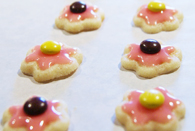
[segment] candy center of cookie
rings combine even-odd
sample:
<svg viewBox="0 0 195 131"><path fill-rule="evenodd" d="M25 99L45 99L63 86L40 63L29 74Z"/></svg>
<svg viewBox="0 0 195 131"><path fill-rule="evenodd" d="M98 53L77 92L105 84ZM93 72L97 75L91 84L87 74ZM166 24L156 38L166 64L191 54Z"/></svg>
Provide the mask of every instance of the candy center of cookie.
<svg viewBox="0 0 195 131"><path fill-rule="evenodd" d="M41 45L40 50L45 54L51 55L59 53L61 49L61 45L59 43L52 41L47 41L45 42Z"/></svg>
<svg viewBox="0 0 195 131"><path fill-rule="evenodd" d="M166 21L170 21L170 22L174 20L175 19L174 16L177 12L177 10L172 8L168 6L166 6L166 9L156 12L152 11L149 8L148 10L148 5L143 5L140 9L137 16L143 18L148 25L155 25L159 23L162 23Z"/></svg>
<svg viewBox="0 0 195 131"><path fill-rule="evenodd" d="M153 39L147 39L143 41L142 41L140 45L140 47L141 51L147 54L154 54L158 53L161 49L161 46L159 42Z"/></svg>
<svg viewBox="0 0 195 131"><path fill-rule="evenodd" d="M85 12L86 8L86 4L84 2L78 1L73 3L70 5L70 11L73 13L81 13Z"/></svg>
<svg viewBox="0 0 195 131"><path fill-rule="evenodd" d="M149 109L153 109L161 106L164 102L164 97L162 93L156 90L148 90L150 91L146 91L140 95L139 100L142 106L143 106Z"/></svg>
<svg viewBox="0 0 195 131"><path fill-rule="evenodd" d="M157 2L153 1L148 4L148 8L150 11L157 12L162 11L166 9L166 5L163 3L161 2Z"/></svg>
<svg viewBox="0 0 195 131"><path fill-rule="evenodd" d="M12 116L12 117L9 123L9 126L13 128L17 128L26 127L27 131L44 131L45 127L50 124L50 123L55 121L61 118L60 117L61 113L56 110L57 107L59 103L58 101L47 101L48 105L47 111L46 109L45 112L39 115L35 116L30 116L25 113L22 105L20 106L13 106L9 108L9 111Z"/></svg>
<svg viewBox="0 0 195 131"><path fill-rule="evenodd" d="M32 116L36 116L39 115L43 113L47 110L47 102L44 98L40 97L33 97L29 99L25 102L25 103L23 108L25 113L28 115Z"/></svg>
<svg viewBox="0 0 195 131"><path fill-rule="evenodd" d="M174 116L172 112L174 109L178 107L181 103L181 101L180 101L174 97L165 89L161 87L158 87L154 89L162 93L164 97L164 101L162 105L160 107L152 109L151 108L147 108L142 105L139 100L140 95L144 93L143 91L135 90L137 91L132 91L128 96L129 101L124 103L122 106L122 110L130 116L133 122L133 123L141 125L143 125L149 122L149 121L153 121L161 123L164 123L162 124L169 122Z"/></svg>

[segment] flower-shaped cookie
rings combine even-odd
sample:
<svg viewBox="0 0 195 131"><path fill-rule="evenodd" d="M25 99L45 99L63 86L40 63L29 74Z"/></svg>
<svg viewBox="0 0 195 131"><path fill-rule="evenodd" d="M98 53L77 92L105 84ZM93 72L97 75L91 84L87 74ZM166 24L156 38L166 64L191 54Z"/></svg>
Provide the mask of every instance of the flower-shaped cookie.
<svg viewBox="0 0 195 131"><path fill-rule="evenodd" d="M174 30L178 28L183 19L183 14L177 10L172 7L168 6L161 2L157 2L153 1L149 3L149 4L141 6L138 10L137 14L134 16L133 20L135 25L142 28L143 31L147 33L157 33L161 31L170 31Z"/></svg>
<svg viewBox="0 0 195 131"><path fill-rule="evenodd" d="M172 46L165 46L161 44L157 41L153 39L147 39L143 41L142 40L141 44L133 44L127 45L127 46L124 51L124 53L121 59L121 64L125 69L134 70L135 70L138 75L146 78L150 78L163 74L167 73L172 72L179 68L181 63L182 55L181 51L178 49Z"/></svg>
<svg viewBox="0 0 195 131"><path fill-rule="evenodd" d="M61 11L60 15L55 21L55 25L59 28L71 33L78 33L84 31L94 30L99 28L101 26L102 22L104 19L104 15L103 11L99 8L95 6L90 5L80 1L76 1L78 2L75 2L70 5L65 6L65 8Z"/></svg>
<svg viewBox="0 0 195 131"><path fill-rule="evenodd" d="M3 125L3 131L65 131L68 129L69 125L69 117L67 111L67 106L61 101L54 100L50 101L46 101L44 98L35 96L28 100L22 105L12 106L4 112L2 121Z"/></svg>
<svg viewBox="0 0 195 131"><path fill-rule="evenodd" d="M125 95L122 103L116 107L116 117L120 123L124 125L128 131L175 131L177 128L179 120L185 116L185 107L183 103L170 94L167 90L162 87L157 87L157 88L147 91L143 92L145 91L136 90L127 92Z"/></svg>
<svg viewBox="0 0 195 131"><path fill-rule="evenodd" d="M32 75L36 81L41 82L47 82L52 80L61 78L66 77L75 72L81 62L82 62L83 56L79 48L73 48L63 44L52 41L47 41L41 45L42 46L38 45L28 51L27 55L25 59L22 63L20 68L23 73L28 75Z"/></svg>

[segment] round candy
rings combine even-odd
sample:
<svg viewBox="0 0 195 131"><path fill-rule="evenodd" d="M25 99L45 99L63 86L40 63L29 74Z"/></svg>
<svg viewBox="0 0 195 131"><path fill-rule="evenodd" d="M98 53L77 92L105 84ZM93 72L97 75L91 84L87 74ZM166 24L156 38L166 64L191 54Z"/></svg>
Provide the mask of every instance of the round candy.
<svg viewBox="0 0 195 131"><path fill-rule="evenodd" d="M164 3L160 2L155 2L153 1L148 4L148 9L153 12L159 12L166 9L166 5Z"/></svg>
<svg viewBox="0 0 195 131"><path fill-rule="evenodd" d="M147 39L143 41L142 41L140 45L140 47L141 51L147 54L153 54L157 53L161 50L161 46L159 42L153 39Z"/></svg>
<svg viewBox="0 0 195 131"><path fill-rule="evenodd" d="M86 4L84 2L79 1L72 3L70 6L70 11L73 13L83 13L86 9Z"/></svg>
<svg viewBox="0 0 195 131"><path fill-rule="evenodd" d="M51 41L47 41L43 43L40 48L43 53L45 54L49 54L50 55L59 53L61 49L61 45L55 42Z"/></svg>
<svg viewBox="0 0 195 131"><path fill-rule="evenodd" d="M24 106L23 107L24 112L28 115L33 116L39 115L43 113L47 110L47 102L44 98L40 97L33 97L31 98L25 102Z"/></svg>
<svg viewBox="0 0 195 131"><path fill-rule="evenodd" d="M139 100L142 106L143 106L149 109L153 109L158 107L162 105L164 102L164 98L165 100L164 96L160 91L156 90L148 90L150 91L146 91L140 95Z"/></svg>

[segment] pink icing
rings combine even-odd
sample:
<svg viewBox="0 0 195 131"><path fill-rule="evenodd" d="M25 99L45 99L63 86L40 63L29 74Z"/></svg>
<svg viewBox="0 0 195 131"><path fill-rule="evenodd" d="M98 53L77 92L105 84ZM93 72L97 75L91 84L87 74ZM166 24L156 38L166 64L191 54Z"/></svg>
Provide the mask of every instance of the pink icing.
<svg viewBox="0 0 195 131"><path fill-rule="evenodd" d="M161 46L161 50L158 53L154 54L147 54L142 52L140 48L140 45L135 44L131 44L129 48L130 50L129 54L126 56L130 59L137 61L139 64L144 65L150 67L148 66L153 66L161 64L165 62L169 62L171 61L171 57L172 56L168 55L175 51L175 48L172 46Z"/></svg>
<svg viewBox="0 0 195 131"><path fill-rule="evenodd" d="M18 128L23 127L27 129L29 131L43 131L46 126L47 125L61 118L61 113L55 110L58 106L59 102L57 101L47 101L48 103L48 107L46 111L42 114L37 116L29 116L24 112L23 107L22 105L18 106L13 106L9 108L9 112L11 113L12 117L9 123L9 126L13 128Z"/></svg>
<svg viewBox="0 0 195 131"><path fill-rule="evenodd" d="M65 18L69 20L71 22L75 22L83 20L89 18L95 18L97 17L96 13L98 10L98 8L94 6L88 6L87 4L87 7L85 11L86 12L80 13L72 13L69 8L70 8L70 5L69 5L65 7L62 12L60 16L58 17L61 18Z"/></svg>
<svg viewBox="0 0 195 131"><path fill-rule="evenodd" d="M147 5L143 5L138 13L138 15L136 16L143 18L145 20L147 24L152 25L156 25L157 23L161 23L167 21L173 21L175 19L173 15L177 13L178 11L175 9L171 8L168 6L166 6L166 9L162 11L158 12L154 12L150 11L147 7Z"/></svg>
<svg viewBox="0 0 195 131"><path fill-rule="evenodd" d="M134 91L130 93L128 97L129 101L123 104L122 106L122 110L130 116L134 124L138 124L142 125L147 123L150 121L155 121L161 123L166 123L170 121L173 117L175 117L173 113L172 114L173 109L174 109L181 104L181 101L175 98L165 89L161 87L157 87L156 90L160 91L164 95L165 99L164 104L159 107L155 109L148 109L142 106L139 101L139 97L142 92L143 94L143 91Z"/></svg>
<svg viewBox="0 0 195 131"><path fill-rule="evenodd" d="M32 51L32 53L28 55L25 59L26 62L29 62L36 61L39 66L40 69L43 70L47 69L53 65L58 64L68 64L72 62L71 58L69 57L72 55L76 53L76 49L72 48L64 48L62 45L61 51L58 53L53 55L49 55L42 53L40 49L40 45L36 45Z"/></svg>

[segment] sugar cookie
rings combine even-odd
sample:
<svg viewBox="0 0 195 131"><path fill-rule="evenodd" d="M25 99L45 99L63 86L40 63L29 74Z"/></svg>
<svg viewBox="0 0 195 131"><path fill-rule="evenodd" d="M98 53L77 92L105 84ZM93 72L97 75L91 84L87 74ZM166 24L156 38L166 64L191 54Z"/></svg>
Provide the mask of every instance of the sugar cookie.
<svg viewBox="0 0 195 131"><path fill-rule="evenodd" d="M27 55L25 59L22 63L20 68L23 73L28 75L32 75L36 81L41 82L47 82L52 80L61 78L66 77L73 73L75 71L76 71L80 63L82 62L83 56L79 48L73 48L63 44L52 41L47 41L42 44L42 46L38 45L28 51Z"/></svg>
<svg viewBox="0 0 195 131"><path fill-rule="evenodd" d="M161 31L170 31L174 30L178 28L183 19L183 14L177 10L172 7L168 6L161 2L157 2L153 1L148 4L149 5L144 5L139 8L137 14L134 16L133 21L135 25L136 26L141 27L144 32L149 33L157 33Z"/></svg>
<svg viewBox="0 0 195 131"><path fill-rule="evenodd" d="M46 101L45 99L41 97L33 96L33 97L26 101L24 105L11 106L11 107L4 112L2 121L3 127L3 131L65 131L68 129L69 125L69 117L67 111L67 106L61 101L54 100L50 101Z"/></svg>
<svg viewBox="0 0 195 131"><path fill-rule="evenodd" d="M179 68L181 63L182 57L182 55L181 50L175 47L171 46L166 46L161 44L157 41L153 39L145 39L140 45L138 44L133 44L127 45L127 46L124 51L124 53L121 59L121 65L126 69L131 70L135 70L138 75L146 78L150 78L163 74L172 72Z"/></svg>
<svg viewBox="0 0 195 131"><path fill-rule="evenodd" d="M180 118L181 120L185 115L185 107L183 103L179 100L172 96L167 90L162 87L157 87L157 88L147 91L133 90L135 91L129 91L124 95L123 102L119 105L117 106L115 111L116 113L116 117L120 123L124 125L127 131L174 131L177 129Z"/></svg>
<svg viewBox="0 0 195 131"><path fill-rule="evenodd" d="M101 26L102 22L104 19L104 14L102 10L96 6L93 6L80 1L76 1L78 2L75 2L70 5L65 6L65 7L61 12L59 17L55 19L55 24L57 27L57 28L65 30L68 32L73 33L78 33L84 31L94 30L99 28Z"/></svg>

